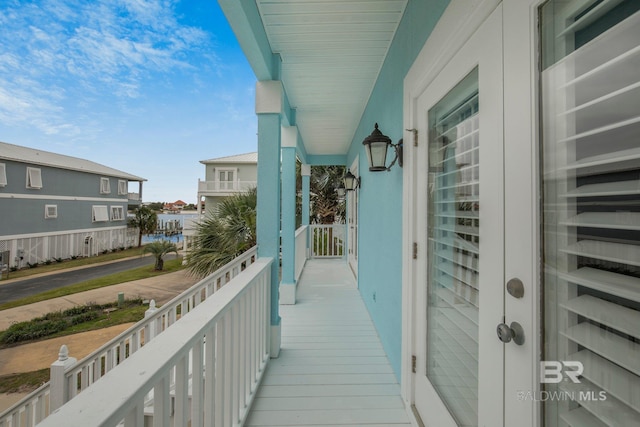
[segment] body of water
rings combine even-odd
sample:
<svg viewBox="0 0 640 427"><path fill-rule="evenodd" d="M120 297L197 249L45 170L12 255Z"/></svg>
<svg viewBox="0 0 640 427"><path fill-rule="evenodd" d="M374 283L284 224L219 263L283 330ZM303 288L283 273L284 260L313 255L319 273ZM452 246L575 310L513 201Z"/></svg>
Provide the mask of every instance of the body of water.
<svg viewBox="0 0 640 427"><path fill-rule="evenodd" d="M161 229L172 229L172 227L179 226L180 231L184 226L185 220L190 219L196 219L200 215L193 213L186 214L158 214L158 224ZM167 235L160 233L147 235L143 235L142 244L160 240L168 240L175 243L183 242L183 236L181 231L175 234Z"/></svg>

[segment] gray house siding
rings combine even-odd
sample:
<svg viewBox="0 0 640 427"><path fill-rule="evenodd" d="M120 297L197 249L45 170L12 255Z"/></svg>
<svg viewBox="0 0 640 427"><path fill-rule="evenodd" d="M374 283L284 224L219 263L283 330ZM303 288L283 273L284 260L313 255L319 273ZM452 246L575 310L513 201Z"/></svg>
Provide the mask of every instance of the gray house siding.
<svg viewBox="0 0 640 427"><path fill-rule="evenodd" d="M68 158L69 168L3 158L0 152L0 163L5 171L6 183L0 186L0 251L10 251L10 266L23 267L28 263L32 264L58 258L66 259L75 256L89 256L115 249L130 246L136 243L136 234L127 229L128 183L127 174L116 176L103 173L106 167L102 167L95 172L84 170L73 170L74 164L81 164L81 159ZM35 169L36 173L29 176L29 168ZM120 172L111 169L115 175ZM45 157L50 153L42 153Z"/></svg>

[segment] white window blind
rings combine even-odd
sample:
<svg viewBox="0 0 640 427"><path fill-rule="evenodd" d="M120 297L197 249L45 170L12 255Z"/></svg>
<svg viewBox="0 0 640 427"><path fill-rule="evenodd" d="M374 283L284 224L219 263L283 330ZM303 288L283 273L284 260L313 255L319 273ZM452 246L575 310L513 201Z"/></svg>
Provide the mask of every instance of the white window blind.
<svg viewBox="0 0 640 427"><path fill-rule="evenodd" d="M128 193L128 182L125 180L118 180L118 195L127 195Z"/></svg>
<svg viewBox="0 0 640 427"><path fill-rule="evenodd" d="M542 72L544 236L544 355L546 360L582 362L584 369L579 383L564 381L558 385L546 384L546 390L563 392L567 402L545 402L545 425L596 426L607 425L624 426L639 425L640 407L640 11L585 43L580 43L581 31L592 30L603 22L598 21L622 1L598 2L572 2L555 20L555 41L544 43L546 49L570 46L568 54L547 63L556 62ZM606 401L586 396L606 396Z"/></svg>
<svg viewBox="0 0 640 427"><path fill-rule="evenodd" d="M99 222L108 221L109 219L108 211L108 207L103 205L96 205L92 206L92 221L95 222Z"/></svg>
<svg viewBox="0 0 640 427"><path fill-rule="evenodd" d="M6 164L4 163L0 163L0 186L6 186L7 184L6 168Z"/></svg>
<svg viewBox="0 0 640 427"><path fill-rule="evenodd" d="M110 184L110 178L106 178L102 177L104 178L100 178L100 193L103 194L109 194L111 193Z"/></svg>
<svg viewBox="0 0 640 427"><path fill-rule="evenodd" d="M38 189L42 189L42 184L41 169L37 168L27 167L27 185L26 183L27 188Z"/></svg>
<svg viewBox="0 0 640 427"><path fill-rule="evenodd" d="M429 196L428 223L429 243L427 329L427 376L460 426L477 425L478 403L479 246L479 124L478 69L470 74L442 100L429 111Z"/></svg>
<svg viewBox="0 0 640 427"><path fill-rule="evenodd" d="M114 221L119 221L124 219L124 210L122 206L112 206L111 209L111 220Z"/></svg>
<svg viewBox="0 0 640 427"><path fill-rule="evenodd" d="M46 219L57 218L58 214L57 207L57 205L45 205L45 217Z"/></svg>

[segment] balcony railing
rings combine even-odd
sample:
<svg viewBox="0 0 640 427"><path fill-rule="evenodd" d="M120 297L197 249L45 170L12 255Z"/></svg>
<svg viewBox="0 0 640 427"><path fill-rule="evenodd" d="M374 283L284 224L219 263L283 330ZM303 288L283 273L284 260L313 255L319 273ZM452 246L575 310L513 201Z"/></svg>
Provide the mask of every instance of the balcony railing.
<svg viewBox="0 0 640 427"><path fill-rule="evenodd" d="M140 201L140 194L138 193L128 193L128 200L131 201Z"/></svg>
<svg viewBox="0 0 640 427"><path fill-rule="evenodd" d="M346 238L346 225L342 224L336 224L332 225L309 225L309 234L310 258L339 258L345 256Z"/></svg>
<svg viewBox="0 0 640 427"><path fill-rule="evenodd" d="M302 273L305 264L308 257L308 238L309 240L308 226L301 226L296 230L295 237L295 276L296 282Z"/></svg>
<svg viewBox="0 0 640 427"><path fill-rule="evenodd" d="M60 362L65 366L59 379L54 377L53 367L51 381L47 383L0 414L0 427L31 427L43 420L54 410L90 387L114 368L137 352L145 345L176 323L178 319L189 313L256 261L256 248L254 247L204 279L160 308L150 307L145 318L77 363L73 363L73 359L66 359L66 355L62 354Z"/></svg>
<svg viewBox="0 0 640 427"><path fill-rule="evenodd" d="M154 426L218 425L223 426L242 425L269 360L270 330L270 276L272 259L260 258L225 287L191 311L187 321L181 321L143 347L125 363L45 419L39 426L43 427L66 426L71 427L99 426L108 427L120 425L127 427L141 427L150 423L145 418L152 418Z"/></svg>
<svg viewBox="0 0 640 427"><path fill-rule="evenodd" d="M206 195L208 193L218 193L237 192L241 192L246 191L257 186L257 181L198 181L198 192L203 195Z"/></svg>

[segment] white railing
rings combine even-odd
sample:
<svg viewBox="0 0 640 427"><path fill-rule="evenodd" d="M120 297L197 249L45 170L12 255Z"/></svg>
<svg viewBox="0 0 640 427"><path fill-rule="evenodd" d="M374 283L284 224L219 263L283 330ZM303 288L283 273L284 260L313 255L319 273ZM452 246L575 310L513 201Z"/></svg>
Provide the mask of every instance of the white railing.
<svg viewBox="0 0 640 427"><path fill-rule="evenodd" d="M310 258L333 258L345 256L346 232L346 226L343 224L335 224L331 225L309 225L309 234Z"/></svg>
<svg viewBox="0 0 640 427"><path fill-rule="evenodd" d="M243 424L269 359L270 329L270 280L272 259L260 258L215 295L202 303L189 314L189 321L179 322L139 350L135 355L88 390L66 404L43 421L41 427L65 426L70 427L102 426L109 427L122 424L126 427L142 427L150 422L144 419L153 417L153 426L234 426Z"/></svg>
<svg viewBox="0 0 640 427"><path fill-rule="evenodd" d="M296 230L295 237L295 278L297 282L303 269L307 259L308 239L308 226L301 226Z"/></svg>
<svg viewBox="0 0 640 427"><path fill-rule="evenodd" d="M200 193L215 192L235 192L246 191L252 188L257 187L257 181L198 181L198 190Z"/></svg>
<svg viewBox="0 0 640 427"><path fill-rule="evenodd" d="M176 321L199 305L256 261L258 248L254 247L239 256L218 270L197 283L192 287L170 301L161 308L150 307L145 318L104 345L77 363L69 363L71 360L61 358L60 362L67 361L61 378L54 378L53 367L51 381L47 383L0 414L0 427L32 427L50 414L54 410L91 386L108 372L138 351L146 344L173 325Z"/></svg>
<svg viewBox="0 0 640 427"><path fill-rule="evenodd" d="M140 194L138 193L130 193L132 192L128 193L128 200L133 201L140 201Z"/></svg>

